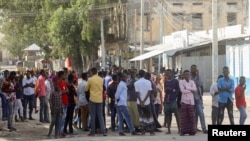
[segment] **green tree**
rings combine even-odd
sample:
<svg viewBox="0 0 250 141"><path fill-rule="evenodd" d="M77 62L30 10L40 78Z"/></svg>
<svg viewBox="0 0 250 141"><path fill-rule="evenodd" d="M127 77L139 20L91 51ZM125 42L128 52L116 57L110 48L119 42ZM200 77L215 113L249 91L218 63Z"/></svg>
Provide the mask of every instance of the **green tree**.
<svg viewBox="0 0 250 141"><path fill-rule="evenodd" d="M97 48L100 43L100 23L99 18L95 18L91 17L91 13L96 10L93 9L98 2L95 0L77 0L71 3L71 7L59 7L53 14L50 19L49 24L50 37L56 48L60 51L62 56L71 58L74 66L78 66L77 70L82 70L84 65L86 70L89 55L92 59L97 54Z"/></svg>
<svg viewBox="0 0 250 141"><path fill-rule="evenodd" d="M12 54L21 58L24 51L23 49L34 42L35 40L33 35L32 34L37 32L36 26L34 26L35 24L35 19L37 12L37 8L38 10L40 6L41 5L34 1L23 3L20 1L16 1L10 0L12 1L6 0L2 0L1 5L2 10L3 8L2 16L2 20L3 24L2 29L1 31L5 34L5 38L4 47L6 47L10 52Z"/></svg>
<svg viewBox="0 0 250 141"><path fill-rule="evenodd" d="M19 58L23 58L24 51L23 49L33 43L38 44L45 53L45 58L51 57L52 50L48 47L53 44L49 38L47 23L53 13L59 6L69 7L70 1L46 0L27 0L23 1L13 0L2 0L0 4L3 11L2 15L3 19L3 27L1 30L5 35L5 41L3 47L5 47L15 56L19 56Z"/></svg>
<svg viewBox="0 0 250 141"><path fill-rule="evenodd" d="M2 31L5 35L5 46L10 50L13 55L22 57L23 49L34 42L39 45L45 53L45 58L51 58L70 57L73 61L73 66L77 66L76 70L82 70L83 66L87 67L89 60L94 60L97 54L97 49L100 44L100 19L99 15L103 15L103 5L116 1L114 0L64 0L60 1L56 0L26 0L22 1L16 0L1 0L1 7L3 10L3 26ZM105 30L106 32L108 23L106 19L105 24Z"/></svg>

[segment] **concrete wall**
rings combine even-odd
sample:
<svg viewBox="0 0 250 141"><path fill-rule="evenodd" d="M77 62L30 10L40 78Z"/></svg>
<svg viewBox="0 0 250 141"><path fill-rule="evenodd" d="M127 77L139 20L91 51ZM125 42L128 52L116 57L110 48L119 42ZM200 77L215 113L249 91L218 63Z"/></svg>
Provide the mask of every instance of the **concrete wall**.
<svg viewBox="0 0 250 141"><path fill-rule="evenodd" d="M182 65L182 69L183 71L187 69L190 70L190 66L193 64L197 65L198 70L199 68L199 73L201 78L203 81L205 91L209 91L209 89L212 83L212 57L210 56L202 56L200 57L182 57L181 61L180 59ZM220 55L218 61L219 59L218 72L219 70L218 74L220 74L222 73L222 69L226 64L226 56L224 55Z"/></svg>
<svg viewBox="0 0 250 141"><path fill-rule="evenodd" d="M245 92L246 95L250 95L250 74L249 70L250 66L250 56L249 58L250 52L250 41L248 40L243 41L237 40L239 41L233 41L227 42L226 48L226 52L227 56L226 55L227 61L227 65L229 68L231 77L234 79L235 83L235 88L239 83L240 76L245 76L246 78L246 84L247 86Z"/></svg>

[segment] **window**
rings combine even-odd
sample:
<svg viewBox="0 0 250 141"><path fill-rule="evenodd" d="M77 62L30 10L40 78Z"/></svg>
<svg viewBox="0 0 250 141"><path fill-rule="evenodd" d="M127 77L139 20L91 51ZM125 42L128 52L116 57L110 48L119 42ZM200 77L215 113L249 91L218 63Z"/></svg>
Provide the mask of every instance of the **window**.
<svg viewBox="0 0 250 141"><path fill-rule="evenodd" d="M183 28L184 24L184 17L183 13L174 13L172 14L173 16L173 23L174 27L173 25L173 31L178 31L183 30L184 26Z"/></svg>
<svg viewBox="0 0 250 141"><path fill-rule="evenodd" d="M145 31L149 31L149 14L147 13L145 13L143 19L144 32ZM139 15L137 17L137 23L138 27L137 25L137 30L140 30L140 26L141 22L140 23L141 19L141 16L139 12Z"/></svg>
<svg viewBox="0 0 250 141"><path fill-rule="evenodd" d="M183 3L173 3L173 6L183 6Z"/></svg>
<svg viewBox="0 0 250 141"><path fill-rule="evenodd" d="M238 4L235 2L228 2L227 5L230 6L236 6Z"/></svg>
<svg viewBox="0 0 250 141"><path fill-rule="evenodd" d="M229 8L229 12L230 11L234 10L232 9L237 10L237 3L235 2L229 2L228 1L227 6Z"/></svg>
<svg viewBox="0 0 250 141"><path fill-rule="evenodd" d="M203 26L202 13L194 13L196 14L192 14L192 29L195 30L202 30L203 28Z"/></svg>
<svg viewBox="0 0 250 141"><path fill-rule="evenodd" d="M193 3L194 6L199 6L204 4L202 3L196 2L198 3Z"/></svg>
<svg viewBox="0 0 250 141"><path fill-rule="evenodd" d="M227 20L228 26L236 25L237 23L237 17L236 13L227 13Z"/></svg>

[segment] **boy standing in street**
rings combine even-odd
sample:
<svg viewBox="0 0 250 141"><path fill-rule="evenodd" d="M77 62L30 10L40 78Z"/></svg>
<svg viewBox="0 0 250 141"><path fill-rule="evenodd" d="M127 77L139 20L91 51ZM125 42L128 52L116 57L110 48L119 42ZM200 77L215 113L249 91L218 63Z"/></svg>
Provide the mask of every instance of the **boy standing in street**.
<svg viewBox="0 0 250 141"><path fill-rule="evenodd" d="M60 123L59 125L60 118L62 114L62 107L61 96L61 92L60 92L58 83L56 78L54 78L53 83L54 91L52 91L49 101L51 109L51 122L49 128L48 137L50 137L53 129L55 125L55 138L58 138L59 136L59 127Z"/></svg>
<svg viewBox="0 0 250 141"><path fill-rule="evenodd" d="M239 85L236 87L235 92L236 106L238 109L240 113L240 117L239 122L240 125L244 125L246 118L247 118L246 107L245 93L246 85L245 86L246 81L244 76L241 76L240 78Z"/></svg>

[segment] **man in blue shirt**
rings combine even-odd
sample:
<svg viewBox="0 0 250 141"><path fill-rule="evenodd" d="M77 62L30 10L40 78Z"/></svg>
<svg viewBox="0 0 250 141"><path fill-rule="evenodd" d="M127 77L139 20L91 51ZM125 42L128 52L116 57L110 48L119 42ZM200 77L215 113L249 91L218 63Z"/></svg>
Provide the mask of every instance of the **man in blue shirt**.
<svg viewBox="0 0 250 141"><path fill-rule="evenodd" d="M123 121L125 120L127 124L132 135L136 135L136 132L131 120L127 104L127 84L126 86L127 74L123 72L121 80L118 85L117 88L115 95L115 102L117 106L118 120L118 127L119 135L121 136L125 136L125 134L123 132Z"/></svg>
<svg viewBox="0 0 250 141"><path fill-rule="evenodd" d="M172 117L172 113L174 113L176 119L178 130L179 133L180 131L180 126L179 115L177 107L177 96L180 91L179 85L179 81L177 79L173 78L172 71L171 69L167 69L166 72L166 78L164 82L164 88L165 92L164 101L164 108L165 120L167 124L168 132L165 134L171 134L170 128L171 128Z"/></svg>
<svg viewBox="0 0 250 141"><path fill-rule="evenodd" d="M230 123L232 125L234 125L233 107L233 101L234 85L234 81L229 76L229 69L226 65L224 68L223 66L223 73L224 77L220 78L218 81L217 85L219 92L219 96L218 100L219 104L219 112L218 121L218 125L221 125L223 121L224 117L224 111L226 107L228 112Z"/></svg>

